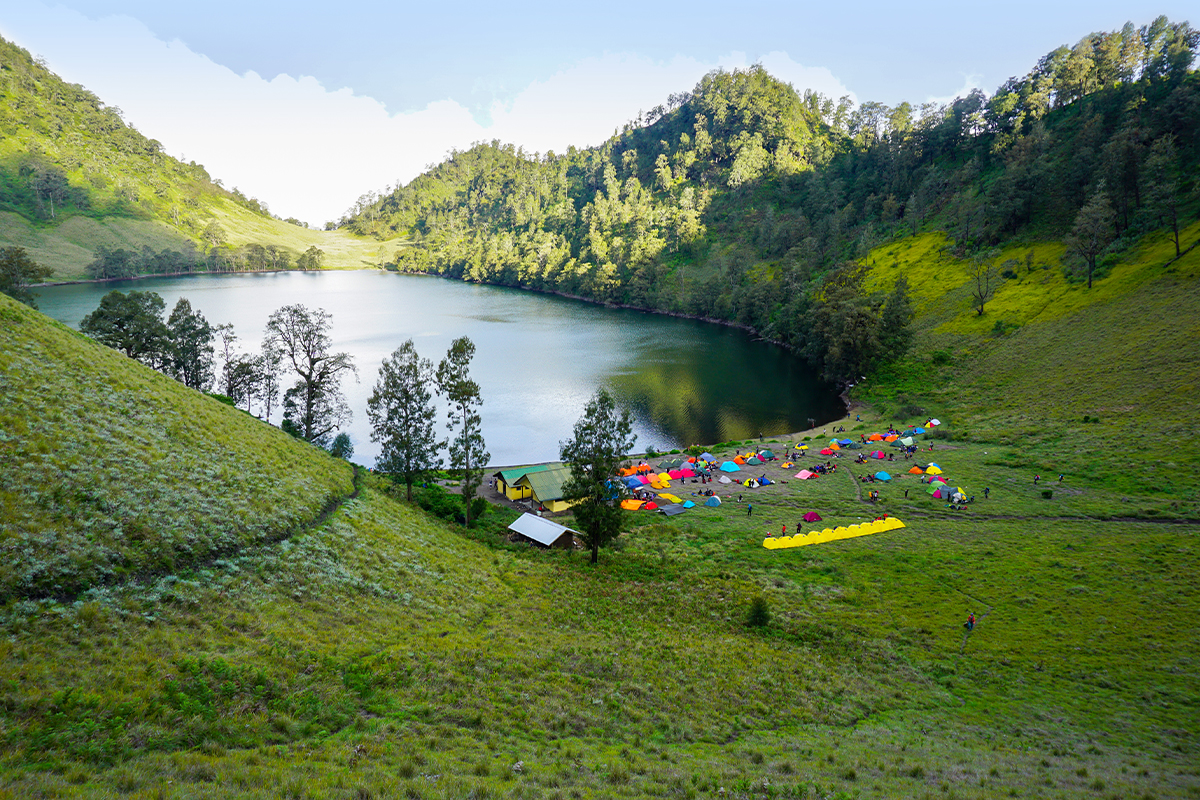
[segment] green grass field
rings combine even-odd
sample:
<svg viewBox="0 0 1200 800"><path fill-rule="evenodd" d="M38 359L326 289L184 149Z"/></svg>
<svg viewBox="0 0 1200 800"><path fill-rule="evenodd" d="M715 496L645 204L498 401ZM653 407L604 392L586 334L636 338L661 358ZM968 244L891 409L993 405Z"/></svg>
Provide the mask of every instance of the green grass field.
<svg viewBox="0 0 1200 800"><path fill-rule="evenodd" d="M904 460L856 465L849 450L835 474L804 482L791 478L826 441L809 435L810 454L785 471L774 463L742 472L780 480L760 490L713 484L728 503L674 517L630 511L627 531L593 569L586 554L509 545L499 534L514 514L495 508L469 533L398 501L372 476L352 500L350 468L244 414L185 388L0 297L0 535L6 603L0 608L0 797L689 798L708 797L1199 798L1199 515L1188 437L1197 406L1183 387L1194 377L1193 319L1196 261L1183 260L1169 273L1130 283L1119 298L1099 292L1067 314L1038 314L996 337L969 328L953 298L927 298L916 359L860 388L864 421L846 420L847 437L939 416L946 423L924 440L917 462L935 461L977 501L960 511L932 499ZM830 527L890 513L908 524L901 530L803 548L767 550L761 542L811 509ZM1144 386L1127 347L1175 377ZM772 614L765 628L747 626L748 607L761 596ZM897 478L867 487L855 478L883 467ZM758 447L759 441L713 445L718 457ZM802 434L763 442L779 453ZM329 502L337 509L325 523L309 524ZM961 625L970 611L980 619L970 636ZM882 491L879 505L863 502L869 488Z"/></svg>

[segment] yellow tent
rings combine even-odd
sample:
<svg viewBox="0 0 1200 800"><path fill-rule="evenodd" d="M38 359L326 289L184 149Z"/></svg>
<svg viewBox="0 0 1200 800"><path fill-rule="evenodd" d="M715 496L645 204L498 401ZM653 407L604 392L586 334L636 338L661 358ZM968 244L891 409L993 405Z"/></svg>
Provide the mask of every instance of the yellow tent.
<svg viewBox="0 0 1200 800"><path fill-rule="evenodd" d="M931 466L926 469L926 473L929 474L938 475L942 474L942 470L935 466Z"/></svg>
<svg viewBox="0 0 1200 800"><path fill-rule="evenodd" d="M629 510L637 510L643 505L643 501L631 499L626 499L621 502L621 508Z"/></svg>

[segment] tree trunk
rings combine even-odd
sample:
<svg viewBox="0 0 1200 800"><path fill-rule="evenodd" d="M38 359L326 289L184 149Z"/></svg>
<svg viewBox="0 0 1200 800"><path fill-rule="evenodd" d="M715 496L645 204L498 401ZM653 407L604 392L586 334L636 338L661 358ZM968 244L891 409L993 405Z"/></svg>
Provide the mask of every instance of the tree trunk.
<svg viewBox="0 0 1200 800"><path fill-rule="evenodd" d="M598 554L599 546L598 541L593 541L591 551L591 563L594 567L598 562Z"/></svg>

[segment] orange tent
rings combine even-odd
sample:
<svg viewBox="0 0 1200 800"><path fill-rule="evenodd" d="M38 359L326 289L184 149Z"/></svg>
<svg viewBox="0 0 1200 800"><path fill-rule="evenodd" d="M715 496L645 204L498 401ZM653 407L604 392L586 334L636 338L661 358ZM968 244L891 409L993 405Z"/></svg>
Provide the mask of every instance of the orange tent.
<svg viewBox="0 0 1200 800"><path fill-rule="evenodd" d="M877 433L875 433L868 437L867 438L868 441L882 441L883 437Z"/></svg>
<svg viewBox="0 0 1200 800"><path fill-rule="evenodd" d="M831 443L828 445L829 449L836 451L841 449L839 445L836 443Z"/></svg>
<svg viewBox="0 0 1200 800"><path fill-rule="evenodd" d="M899 434L893 434L886 436L883 440L887 442L892 442L899 438Z"/></svg>
<svg viewBox="0 0 1200 800"><path fill-rule="evenodd" d="M923 474L923 470L917 466L913 466L908 472L911 474Z"/></svg>
<svg viewBox="0 0 1200 800"><path fill-rule="evenodd" d="M733 459L735 464L741 465L745 465L745 459L739 455Z"/></svg>

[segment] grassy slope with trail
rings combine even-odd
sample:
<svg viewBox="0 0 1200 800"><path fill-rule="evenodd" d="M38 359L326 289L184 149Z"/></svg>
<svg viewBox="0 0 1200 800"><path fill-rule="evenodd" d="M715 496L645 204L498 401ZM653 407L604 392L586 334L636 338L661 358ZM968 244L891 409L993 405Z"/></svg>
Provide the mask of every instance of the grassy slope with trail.
<svg viewBox="0 0 1200 800"><path fill-rule="evenodd" d="M916 491L911 475L884 489L884 509L910 522L904 531L789 551L762 549L762 536L816 508L831 526L874 516L845 474L759 491L750 521L735 502L663 522L644 512L630 517L634 530L592 570L585 554L542 552L500 544L492 533L466 535L369 487L322 526L275 543L246 547L218 561L124 580L70 601L12 599L3 607L0 790L16 796L172 796L647 797L748 796L1165 797L1200 791L1196 757L1197 569L1195 526L1097 520L1130 509L1102 479L1071 477L1049 502L1030 483L1022 444L936 439L934 457L975 494L986 481L993 499L955 515ZM311 450L0 297L5 317L5 488L4 524L46 532L119 524L147 541L174 541L167 509L128 525L129 510L183 496L236 513L243 502L259 503L256 514L305 515L288 480L348 490L348 471ZM756 594L768 598L774 621L762 632L744 627L745 609ZM92 513L77 504L82 482L108 493ZM1134 486L1138 513L1169 506ZM955 368L980 370L1014 338L999 338L996 352ZM893 420L869 413L853 436ZM969 609L982 620L966 639L960 623ZM1106 433L1127 446L1137 434L1119 429ZM494 511L485 523L499 530L508 518ZM958 403L982 391L964 382ZM235 474L254 479L243 496ZM268 440L281 456L260 455ZM961 430L966 410L947 423Z"/></svg>

